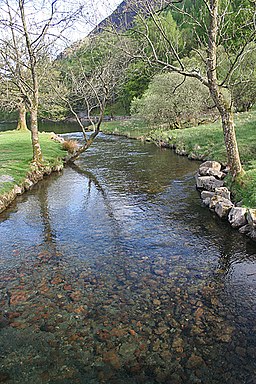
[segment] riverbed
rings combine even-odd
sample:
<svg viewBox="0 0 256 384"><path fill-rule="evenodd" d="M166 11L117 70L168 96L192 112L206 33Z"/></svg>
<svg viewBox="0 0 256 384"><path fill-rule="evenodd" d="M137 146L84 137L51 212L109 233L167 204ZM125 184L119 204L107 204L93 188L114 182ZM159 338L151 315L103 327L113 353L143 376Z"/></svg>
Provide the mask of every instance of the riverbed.
<svg viewBox="0 0 256 384"><path fill-rule="evenodd" d="M256 352L256 246L201 205L200 198L195 188L194 175L199 163L176 155L170 149L162 149L148 143L101 134L92 147L71 167L66 167L62 174L51 175L13 203L10 208L0 215L0 292L1 296L0 329L0 383L49 383L54 384L93 383L164 383L255 384Z"/></svg>

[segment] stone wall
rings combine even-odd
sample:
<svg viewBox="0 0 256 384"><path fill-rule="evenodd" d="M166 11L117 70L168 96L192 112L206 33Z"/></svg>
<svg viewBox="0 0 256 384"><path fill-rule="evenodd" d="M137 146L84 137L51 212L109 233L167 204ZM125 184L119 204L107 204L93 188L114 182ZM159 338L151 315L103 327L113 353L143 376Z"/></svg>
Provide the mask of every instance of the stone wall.
<svg viewBox="0 0 256 384"><path fill-rule="evenodd" d="M249 237L256 242L256 209L249 209L237 206L232 201L230 192L224 185L224 179L227 173L227 170L223 170L221 164L215 161L207 161L202 163L195 177L197 188L200 191L203 204L207 206L217 214L221 219L225 219L229 221L230 225Z"/></svg>

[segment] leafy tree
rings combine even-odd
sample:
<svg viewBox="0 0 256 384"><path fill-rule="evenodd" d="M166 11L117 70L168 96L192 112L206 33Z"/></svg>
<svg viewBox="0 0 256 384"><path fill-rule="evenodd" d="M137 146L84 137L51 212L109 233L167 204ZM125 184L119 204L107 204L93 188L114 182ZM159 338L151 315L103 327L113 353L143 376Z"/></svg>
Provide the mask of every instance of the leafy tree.
<svg viewBox="0 0 256 384"><path fill-rule="evenodd" d="M147 121L152 124L157 123L168 123L173 128L179 128L186 123L194 122L193 124L202 117L202 115L209 112L210 95L208 90L194 78L186 78L185 81L182 75L175 73L163 73L155 76L141 99L135 99L132 103L132 112L136 112Z"/></svg>
<svg viewBox="0 0 256 384"><path fill-rule="evenodd" d="M249 30L244 36L243 44L239 48L234 56L234 46L231 34L223 32L228 31L228 27L231 20L236 18L233 7L230 15L230 1L226 0L203 0L199 14L195 14L191 11L185 9L186 1L161 1L160 8L156 9L155 5L145 0L140 2L140 6L144 5L144 9L140 11L140 24L134 28L134 33L137 33L138 39L140 43L138 50L135 56L147 61L152 65L157 65L162 67L166 71L178 73L186 78L194 78L209 89L212 100L218 110L221 117L227 156L228 165L234 178L244 172L241 163L236 138L233 112L232 93L227 96L227 90L229 86L229 82L236 68L250 43L255 40L254 16L255 6L251 1L246 18L246 23ZM170 37L166 33L165 26L161 21L158 16L163 10L168 8L181 16L184 24L185 22L193 31L199 28L205 32L198 36L198 45L194 50L198 55L201 60L204 71L200 72L200 67L191 69L186 66L183 61L183 52L179 45ZM217 70L218 62L218 46L223 45L230 59L226 74L223 79L219 79ZM149 17L155 25L158 32L159 39L165 40L165 56L162 51L158 52L158 44L152 39L147 25ZM199 47L203 44L205 40L207 43L204 57L201 53ZM244 4L240 5L236 2L237 7L236 12L242 12ZM245 25L240 26L236 24L241 35ZM130 7L137 7L136 2L131 0ZM203 42L199 37L204 36ZM150 46L150 52L147 51Z"/></svg>

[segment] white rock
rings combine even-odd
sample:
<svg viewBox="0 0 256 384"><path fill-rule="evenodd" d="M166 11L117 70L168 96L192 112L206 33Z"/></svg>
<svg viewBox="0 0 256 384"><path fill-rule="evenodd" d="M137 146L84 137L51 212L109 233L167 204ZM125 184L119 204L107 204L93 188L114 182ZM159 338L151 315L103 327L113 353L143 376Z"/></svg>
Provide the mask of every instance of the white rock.
<svg viewBox="0 0 256 384"><path fill-rule="evenodd" d="M216 204L224 199L223 198L221 195L218 195L214 194L210 201L209 206L210 209L215 209Z"/></svg>
<svg viewBox="0 0 256 384"><path fill-rule="evenodd" d="M213 176L219 179L223 179L226 175L226 174L213 168L203 167L201 166L199 169L199 174L202 176Z"/></svg>
<svg viewBox="0 0 256 384"><path fill-rule="evenodd" d="M215 189L223 186L224 184L225 183L221 180L217 180L214 176L199 176L198 174L195 176L196 180L197 188L202 189L209 191L215 191Z"/></svg>
<svg viewBox="0 0 256 384"><path fill-rule="evenodd" d="M29 179L28 178L24 180L24 187L27 191L28 190L33 186L33 182Z"/></svg>
<svg viewBox="0 0 256 384"><path fill-rule="evenodd" d="M200 165L199 170L202 168L209 168L213 169L217 171L220 171L221 169L221 164L215 161L206 161Z"/></svg>
<svg viewBox="0 0 256 384"><path fill-rule="evenodd" d="M203 202L203 204L206 204L204 205L209 206L211 199L214 195L214 192L206 191L202 191L201 194L201 198Z"/></svg>
<svg viewBox="0 0 256 384"><path fill-rule="evenodd" d="M15 185L13 189L14 193L17 195L21 195L23 192L22 188L21 188L17 185Z"/></svg>
<svg viewBox="0 0 256 384"><path fill-rule="evenodd" d="M232 227L235 228L239 228L246 225L247 223L246 215L247 211L247 209L245 208L237 207L233 207L230 211L228 216L228 220Z"/></svg>
<svg viewBox="0 0 256 384"><path fill-rule="evenodd" d="M215 207L215 211L217 215L221 218L225 218L227 217L229 212L232 208L233 207L233 203L230 200L222 198L222 200L217 202L216 206Z"/></svg>
<svg viewBox="0 0 256 384"><path fill-rule="evenodd" d="M230 200L230 190L229 192L228 188L224 187L220 187L215 189L215 194L221 196L226 199Z"/></svg>

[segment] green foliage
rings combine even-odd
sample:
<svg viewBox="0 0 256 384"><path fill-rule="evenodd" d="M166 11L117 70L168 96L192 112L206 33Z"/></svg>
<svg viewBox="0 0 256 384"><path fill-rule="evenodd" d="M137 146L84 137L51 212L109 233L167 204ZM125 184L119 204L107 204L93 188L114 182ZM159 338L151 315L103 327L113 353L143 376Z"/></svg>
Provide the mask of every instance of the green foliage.
<svg viewBox="0 0 256 384"><path fill-rule="evenodd" d="M255 65L256 57L256 43L252 42L247 45L243 53L240 58L236 61L236 54L231 54L227 52L223 46L218 47L218 65L217 70L220 83L224 81L229 88L231 93L235 110L241 112L248 111L252 108L256 101L256 69ZM230 76L226 76L230 73Z"/></svg>
<svg viewBox="0 0 256 384"><path fill-rule="evenodd" d="M256 102L256 68L255 64L256 60L256 43L251 43L246 49L247 53L243 57L240 64L237 69L234 73L231 78L231 89L233 93L234 103L235 107L237 111L247 111L251 109Z"/></svg>
<svg viewBox="0 0 256 384"><path fill-rule="evenodd" d="M68 89L65 86L61 80L61 73L57 63L52 63L49 59L45 59L42 64L45 68L47 66L49 70L46 77L45 72L39 71L43 73L42 74L39 79L40 83L39 104L39 109L38 114L40 118L45 119L56 120L60 120L64 119L67 115L68 111L66 105L62 99L68 93Z"/></svg>
<svg viewBox="0 0 256 384"><path fill-rule="evenodd" d="M168 73L155 76L150 84L148 89L144 94L141 99L135 99L132 103L132 113L144 118L150 123L169 123L170 127L180 127L185 124L194 124L200 117L200 115L205 114L208 110L210 101L208 89L197 80L193 78L184 78L183 76L176 73Z"/></svg>
<svg viewBox="0 0 256 384"><path fill-rule="evenodd" d="M150 67L144 62L141 59L140 61L132 62L128 67L126 71L124 76L124 80L121 84L119 88L119 95L118 99L122 102L126 112L129 113L130 109L131 101L135 98L141 97L147 88L149 83L152 78L155 71L152 67Z"/></svg>
<svg viewBox="0 0 256 384"><path fill-rule="evenodd" d="M8 112L4 110L0 110L0 122L10 122L17 121L18 117L17 111L9 112Z"/></svg>
<svg viewBox="0 0 256 384"><path fill-rule="evenodd" d="M230 54L231 53L236 54L246 42L252 41L253 36L255 27L252 22L254 18L255 10L255 2L248 0L221 0L219 13L226 15L222 19L221 31L219 44L223 45L227 51L228 48Z"/></svg>
<svg viewBox="0 0 256 384"><path fill-rule="evenodd" d="M252 22L255 11L255 3L250 0L220 0L219 3L220 27L220 32L218 41L218 45L222 45L231 53L237 53L237 49L240 49L244 42L251 38L254 27ZM204 0L185 0L175 3L171 6L173 17L179 27L184 39L185 45L184 54L189 54L192 49L201 47L207 45L207 34L208 32L207 27L209 19L209 14Z"/></svg>

